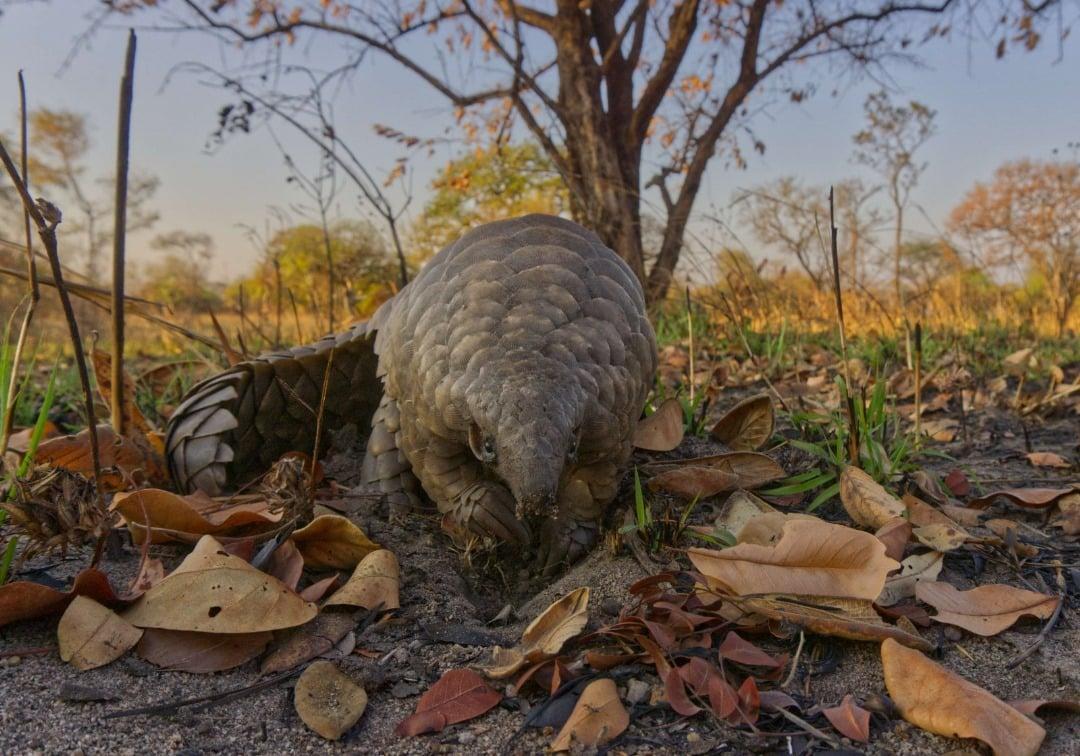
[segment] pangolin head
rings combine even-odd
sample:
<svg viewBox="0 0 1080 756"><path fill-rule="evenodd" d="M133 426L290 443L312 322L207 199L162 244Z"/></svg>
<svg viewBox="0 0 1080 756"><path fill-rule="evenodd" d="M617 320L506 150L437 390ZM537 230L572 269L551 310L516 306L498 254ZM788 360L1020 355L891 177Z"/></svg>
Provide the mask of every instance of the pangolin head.
<svg viewBox="0 0 1080 756"><path fill-rule="evenodd" d="M475 456L510 489L516 500L518 517L554 515L561 481L565 469L575 460L586 408L586 394L573 370L561 362L529 352L512 354L482 372L480 383L470 393L468 401L471 418L469 444Z"/></svg>

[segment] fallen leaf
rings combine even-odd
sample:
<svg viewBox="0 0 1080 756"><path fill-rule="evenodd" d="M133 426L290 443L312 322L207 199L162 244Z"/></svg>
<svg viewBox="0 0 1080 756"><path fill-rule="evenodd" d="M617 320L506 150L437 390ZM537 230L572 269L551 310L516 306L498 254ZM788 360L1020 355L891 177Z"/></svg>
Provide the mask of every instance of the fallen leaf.
<svg viewBox="0 0 1080 756"><path fill-rule="evenodd" d="M948 525L940 523L934 523L913 529L913 536L923 545L940 552L948 552L956 549L963 545L970 537L968 533L956 525Z"/></svg>
<svg viewBox="0 0 1080 756"><path fill-rule="evenodd" d="M708 580L711 587L722 587L726 592L738 595L784 593L808 596L826 596L874 599L881 593L887 573L900 566L885 555L885 545L871 534L813 519L793 519L784 524L780 539L773 545L742 544L720 551L692 547L687 553L694 565Z"/></svg>
<svg viewBox="0 0 1080 756"><path fill-rule="evenodd" d="M34 429L32 426L20 429L11 434L8 441L8 449L21 455L27 453L29 449L29 445L33 434ZM40 441L44 441L62 435L60 429L51 420L46 420L44 424Z"/></svg>
<svg viewBox="0 0 1080 756"><path fill-rule="evenodd" d="M786 472L776 461L765 455L755 452L742 451L681 460L676 463L658 463L650 466L650 471L656 472L649 482L650 489L661 490L690 499L710 497L724 491L739 489L754 489L784 477Z"/></svg>
<svg viewBox="0 0 1080 756"><path fill-rule="evenodd" d="M140 447L130 440L119 436L107 425L98 425L96 433L99 450L103 490L122 490L127 487L130 480L139 483L165 483L169 478L161 456L152 454L150 449ZM39 446L34 458L35 463L59 467L78 474L89 480L94 478L89 429L84 429L77 434L57 437L45 441Z"/></svg>
<svg viewBox="0 0 1080 756"><path fill-rule="evenodd" d="M249 633L288 628L310 621L318 612L314 605L303 600L278 580L258 570L242 559L228 554L211 535L201 537L195 548L174 571L141 596L123 617L136 627L219 633Z"/></svg>
<svg viewBox="0 0 1080 756"><path fill-rule="evenodd" d="M326 600L325 606L349 605L372 610L380 607L384 610L392 610L400 608L400 569L396 557L390 550L378 549L370 553L362 559L347 582Z"/></svg>
<svg viewBox="0 0 1080 756"><path fill-rule="evenodd" d="M740 664L751 666L760 666L774 668L786 666L786 659L779 659L771 655L744 639L733 631L729 631L719 648L718 653L720 657Z"/></svg>
<svg viewBox="0 0 1080 756"><path fill-rule="evenodd" d="M439 732L449 725L475 718L487 712L502 700L502 694L490 688L478 674L468 669L455 669L447 672L427 691L420 698L414 713L399 723L395 729L396 734L402 737L418 735L433 732Z"/></svg>
<svg viewBox="0 0 1080 756"><path fill-rule="evenodd" d="M881 593L876 599L874 603L879 606L886 607L892 606L904 599L914 596L917 583L921 581L934 581L941 572L943 565L943 554L935 551L931 551L920 554L915 554L902 561L898 573L888 577Z"/></svg>
<svg viewBox="0 0 1080 756"><path fill-rule="evenodd" d="M312 569L354 569L368 554L381 548L378 544L372 542L356 524L343 516L326 514L315 518L311 523L293 533L291 537L303 556L306 566Z"/></svg>
<svg viewBox="0 0 1080 756"><path fill-rule="evenodd" d="M888 521L877 529L874 534L886 547L886 556L897 561L901 560L907 544L910 539L912 531L911 523L903 517L897 517Z"/></svg>
<svg viewBox="0 0 1080 756"><path fill-rule="evenodd" d="M851 694L847 694L838 706L823 709L822 712L837 731L846 737L859 742L868 743L870 736L870 712L858 706Z"/></svg>
<svg viewBox="0 0 1080 756"><path fill-rule="evenodd" d="M978 508L984 508L988 506L998 497L1002 497L1019 506L1029 508L1041 508L1049 506L1061 498L1075 492L1075 487L1057 489L1037 488L1011 489L999 490L971 500L968 504L969 507Z"/></svg>
<svg viewBox="0 0 1080 756"><path fill-rule="evenodd" d="M1060 528L1068 535L1075 535L1080 534L1080 491L1061 498L1057 502L1058 514L1052 519L1051 524Z"/></svg>
<svg viewBox="0 0 1080 756"><path fill-rule="evenodd" d="M756 451L766 444L772 435L774 426L774 414L772 400L766 393L742 400L728 411L711 430L711 436L735 451Z"/></svg>
<svg viewBox="0 0 1080 756"><path fill-rule="evenodd" d="M943 481L945 485L951 492L954 496L963 497L969 495L971 488L970 483L965 475L961 470L953 469L945 477Z"/></svg>
<svg viewBox="0 0 1080 756"><path fill-rule="evenodd" d="M295 708L302 721L312 730L325 739L337 740L359 721L367 706L368 697L364 689L329 661L322 660L315 662L305 669L296 682L294 693Z"/></svg>
<svg viewBox="0 0 1080 756"><path fill-rule="evenodd" d="M122 370L123 387L124 387L121 413L125 431L125 435L132 436L138 434L145 438L154 428L147 420L136 404L136 388L133 380L126 370ZM103 350L93 349L91 353L96 385L106 406L112 407L112 388L111 355Z"/></svg>
<svg viewBox="0 0 1080 756"><path fill-rule="evenodd" d="M82 671L106 665L123 655L137 643L142 635L142 631L125 622L116 613L93 600L84 596L76 596L69 605L60 620L57 631L60 657Z"/></svg>
<svg viewBox="0 0 1080 756"><path fill-rule="evenodd" d="M840 478L840 498L845 510L856 524L868 528L878 529L894 518L903 517L906 510L900 501L890 494L867 473L853 466L848 466L842 472Z"/></svg>
<svg viewBox="0 0 1080 756"><path fill-rule="evenodd" d="M902 500L907 512L907 518L915 528L933 524L939 524L957 526L956 522L942 511L909 493L905 493Z"/></svg>
<svg viewBox="0 0 1080 756"><path fill-rule="evenodd" d="M590 590L587 586L570 592L550 605L528 625L522 634L521 641L515 648L507 649L496 646L492 651L493 665L484 671L488 676L498 679L510 676L527 663L536 663L556 656L566 642L580 633L587 626Z"/></svg>
<svg viewBox="0 0 1080 756"><path fill-rule="evenodd" d="M36 618L63 611L76 596L85 596L103 604L116 604L119 600L109 583L107 576L95 568L87 568L77 575L70 589L64 592L43 584L30 581L13 581L0 586L0 626L23 620Z"/></svg>
<svg viewBox="0 0 1080 756"><path fill-rule="evenodd" d="M962 506L948 505L942 505L941 512L955 522L962 526L969 527L976 527L980 525L983 514L980 510Z"/></svg>
<svg viewBox="0 0 1080 756"><path fill-rule="evenodd" d="M147 661L163 669L197 673L210 673L233 669L260 655L274 636L269 632L241 633L228 634L193 632L147 628L136 649L137 654Z"/></svg>
<svg viewBox="0 0 1080 756"><path fill-rule="evenodd" d="M728 531L737 538L744 527L751 521L763 515L770 514L781 514L781 512L759 497L747 491L741 489L735 491L725 500L720 513L714 521L715 526Z"/></svg>
<svg viewBox="0 0 1080 756"><path fill-rule="evenodd" d="M1056 609L1061 598L1002 584L983 585L967 591L960 591L950 584L942 582L924 582L916 586L916 598L934 608L939 612L931 618L936 621L961 627L982 636L993 636L1010 627L1023 616L1034 616L1040 619L1048 619Z"/></svg>
<svg viewBox="0 0 1080 756"><path fill-rule="evenodd" d="M932 500L940 504L948 502L948 496L936 479L923 470L916 470L910 474L910 478L916 485L919 490Z"/></svg>
<svg viewBox="0 0 1080 756"><path fill-rule="evenodd" d="M1030 452L1025 455L1028 461L1035 467L1046 467L1060 469L1070 469L1073 465L1063 457L1055 453L1049 452Z"/></svg>
<svg viewBox="0 0 1080 756"><path fill-rule="evenodd" d="M619 698L615 682L607 677L593 681L586 686L565 724L551 744L551 750L555 752L567 751L574 745L589 748L595 748L619 736L629 725L629 715Z"/></svg>
<svg viewBox="0 0 1080 756"><path fill-rule="evenodd" d="M173 541L190 542L190 536L233 534L237 536L242 528L247 534L267 531L277 526L282 518L282 512L271 513L267 502L260 497L243 497L237 504L230 499L214 499L201 492L183 496L159 489L148 488L127 492L120 492L115 495L110 509L119 513L126 519L134 544L141 544L145 538L148 524L151 530L151 543L164 543Z"/></svg>
<svg viewBox="0 0 1080 756"><path fill-rule="evenodd" d="M303 557L291 539L286 539L274 551L269 560L264 571L276 578L292 590L296 591L305 566Z"/></svg>
<svg viewBox="0 0 1080 756"><path fill-rule="evenodd" d="M639 422L633 436L633 444L636 448L658 452L668 452L678 447L684 437L684 418L681 404L676 398L666 400L650 415Z"/></svg>
<svg viewBox="0 0 1080 756"><path fill-rule="evenodd" d="M323 611L311 622L290 631L260 664L260 674L267 675L291 669L309 660L328 652L343 638L357 627L357 617L351 612Z"/></svg>
<svg viewBox="0 0 1080 756"><path fill-rule="evenodd" d="M1060 699L1028 699L1026 700L1011 700L1006 702L1011 706L1027 716L1035 718L1039 710L1043 708L1048 708L1076 713L1080 713L1080 701Z"/></svg>
<svg viewBox="0 0 1080 756"><path fill-rule="evenodd" d="M923 654L886 639L881 648L885 682L889 695L905 720L927 731L948 737L976 738L990 745L996 756L1035 756L1045 736L1045 730L1026 716L988 692L930 660Z"/></svg>
<svg viewBox="0 0 1080 756"><path fill-rule="evenodd" d="M777 595L741 598L737 597L727 599L743 611L763 616L769 619L793 624L817 634L863 641L880 641L886 638L892 638L908 646L928 651L933 650L935 646L912 629L885 623L874 609L870 600Z"/></svg>
<svg viewBox="0 0 1080 756"><path fill-rule="evenodd" d="M924 420L921 422L920 429L922 434L929 437L934 440L943 443L949 443L955 440L957 432L960 426L959 421L952 418L936 418L938 419Z"/></svg>
<svg viewBox="0 0 1080 756"><path fill-rule="evenodd" d="M1003 358L1002 363L1004 370L1008 375L1019 376L1025 375L1029 369L1036 369L1039 363L1038 358L1033 347L1028 347L1016 351Z"/></svg>
<svg viewBox="0 0 1080 756"><path fill-rule="evenodd" d="M310 585L306 588L300 591L299 595L306 601L315 603L319 601L330 591L338 587L340 580L340 575L335 573Z"/></svg>

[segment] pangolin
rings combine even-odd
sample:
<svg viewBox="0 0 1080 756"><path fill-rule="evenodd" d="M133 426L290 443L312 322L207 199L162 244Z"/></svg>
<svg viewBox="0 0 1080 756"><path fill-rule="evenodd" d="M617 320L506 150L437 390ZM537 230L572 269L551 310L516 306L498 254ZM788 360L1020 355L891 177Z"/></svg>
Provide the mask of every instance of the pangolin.
<svg viewBox="0 0 1080 756"><path fill-rule="evenodd" d="M350 422L370 429L362 471L366 482L377 486L398 507L421 505L426 496L451 523L474 533L524 545L536 542L538 567L547 575L582 556L596 540L606 506L612 501L632 449L632 436L656 372L656 347L640 284L629 267L592 232L569 220L543 215L531 215L476 227L435 255L415 278L365 322L313 344L243 362L195 386L171 418L165 443L170 470L179 488L216 494L256 477L288 450L313 450L316 412L328 363L330 367L323 426L329 430Z"/></svg>

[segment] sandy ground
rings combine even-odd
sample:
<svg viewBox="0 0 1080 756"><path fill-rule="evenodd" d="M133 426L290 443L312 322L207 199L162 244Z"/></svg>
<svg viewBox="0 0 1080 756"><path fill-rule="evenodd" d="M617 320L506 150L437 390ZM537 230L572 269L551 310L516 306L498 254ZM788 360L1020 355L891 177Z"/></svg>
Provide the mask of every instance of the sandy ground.
<svg viewBox="0 0 1080 756"><path fill-rule="evenodd" d="M179 709L164 715L107 718L110 713L145 705L174 702L252 684L259 679L253 662L228 673L201 675L157 670L132 654L104 668L81 673L60 661L55 650L55 618L17 624L0 630L0 753L15 754L380 753L541 753L552 736L551 730L522 730L523 715L540 697L507 698L490 714L430 736L399 740L392 728L414 708L418 696L445 670L483 662L491 645L516 640L524 624L556 597L584 584L592 588L590 628L611 620L626 598L626 588L646 572L634 558L599 546L585 561L538 593L524 586L523 574L498 575L471 573L432 522L421 517L391 525L375 513L357 515L373 538L395 551L403 569L402 607L396 621L369 628L359 635L356 648L379 655L373 659L354 654L337 664L369 691L370 704L360 723L338 743L325 742L302 725L292 707L291 681L228 703L215 703L205 710ZM936 626L924 632L941 645L940 662L1005 699L1080 697L1080 623L1072 605L1037 652L1013 670L1004 663L1035 640L1038 624L1028 622L988 640ZM703 717L680 721L668 708L634 705L631 728L612 746L617 753L805 753L810 741L795 726L765 717L762 727L780 733L759 738ZM886 695L876 645L809 636L791 692L806 709L816 704L833 705L849 692L864 701ZM1019 432L1008 438L1010 420L990 413L974 428L977 443L966 450L959 441L950 450L970 472L995 480L1038 481L1043 485L1069 480L1071 476L1033 470L1011 453L1024 447ZM901 721L874 715L873 742L866 750L845 742L845 753L926 754L978 748L977 743L931 736ZM962 553L948 555L941 578L963 588L986 582L1016 582L1009 568L989 561L983 574L975 576L971 556ZM1050 713L1045 717L1048 735L1041 754L1080 754L1080 723L1075 715ZM1075 455L1077 432L1074 418L1028 428L1035 448ZM85 564L86 554L71 554L67 560L40 558L24 565L64 580ZM657 683L645 666L620 668L613 672L622 690L634 679ZM132 550L106 566L121 582L133 571L138 555ZM487 624L509 602L520 619L505 628ZM71 701L73 683L108 701ZM457 643L431 640L447 632L473 631ZM163 546L158 551L172 567L183 552ZM777 650L794 651L795 638L773 644ZM1077 572L1071 572L1068 583L1075 603ZM48 652L11 655L11 651L47 648ZM823 717L810 719L826 730ZM1038 527L1038 515L1024 519Z"/></svg>

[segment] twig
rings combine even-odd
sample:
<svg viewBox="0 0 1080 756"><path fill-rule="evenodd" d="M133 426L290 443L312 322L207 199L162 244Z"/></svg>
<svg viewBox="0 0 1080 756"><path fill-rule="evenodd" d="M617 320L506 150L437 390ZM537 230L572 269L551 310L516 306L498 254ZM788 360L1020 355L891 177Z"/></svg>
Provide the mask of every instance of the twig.
<svg viewBox="0 0 1080 756"><path fill-rule="evenodd" d="M173 701L137 708L111 712L104 715L104 719L110 719L144 715L174 714L178 709L190 706L199 706L195 711L200 710L213 703L227 703L274 686L299 674L308 665L304 665L256 682L251 684L192 698Z"/></svg>
<svg viewBox="0 0 1080 756"><path fill-rule="evenodd" d="M693 329L693 323L689 285L686 288L686 313L689 344L689 373L690 403L692 408L695 398L694 340Z"/></svg>
<svg viewBox="0 0 1080 756"><path fill-rule="evenodd" d="M789 674L780 687L783 689L787 689L794 679L805 641L805 633L800 630L799 642L794 656L792 660L792 665Z"/></svg>
<svg viewBox="0 0 1080 756"><path fill-rule="evenodd" d="M915 445L917 449L921 446L921 422L922 400L922 333L921 322L917 322L915 326L915 359L914 366L915 398ZM961 392L961 405L964 399Z"/></svg>
<svg viewBox="0 0 1080 756"><path fill-rule="evenodd" d="M39 235L48 254L54 280L67 322L77 368L84 397L85 412L88 426L97 503L101 511L105 512L101 481L100 454L96 430L96 418L86 361L81 338L70 296L64 283L57 242L56 227L63 218L58 208L44 200L39 201L41 206L35 205L6 148L0 139L0 160L19 193L24 205L37 227Z"/></svg>
<svg viewBox="0 0 1080 756"><path fill-rule="evenodd" d="M319 458L322 429L326 402L334 356L336 348L331 346L328 355L327 363L322 383L316 419L315 436L311 463L310 478L310 498L314 502L317 488L316 467Z"/></svg>
<svg viewBox="0 0 1080 756"><path fill-rule="evenodd" d="M743 347L751 361L756 362L756 356L745 335L740 324L737 320L733 309L723 292L718 292L726 314L734 326L740 338ZM786 411L791 411L782 396L769 379L766 371L762 371L762 378L766 385L774 394L782 407Z"/></svg>
<svg viewBox="0 0 1080 756"><path fill-rule="evenodd" d="M838 229L835 223L834 189L830 185L829 196L830 230L830 246L836 311L847 400L846 405L849 429L848 436L848 450L849 462L852 466L859 467L859 447L858 428L854 408L853 385L851 377L846 340L846 335L838 251Z"/></svg>
<svg viewBox="0 0 1080 756"><path fill-rule="evenodd" d="M1023 651L1016 655L1005 664L1006 669L1012 669L1028 658L1038 649L1055 626L1060 618L1067 599L1065 593L1058 593L1058 603L1053 613L1038 634L1035 641Z"/></svg>
<svg viewBox="0 0 1080 756"><path fill-rule="evenodd" d="M116 168L113 264L113 280L111 304L112 312L112 341L111 374L112 389L111 418L113 427L118 436L124 435L124 325L125 256L131 117L133 99L134 67L137 42L134 30L129 30L123 75L120 84Z"/></svg>
<svg viewBox="0 0 1080 756"><path fill-rule="evenodd" d="M802 729L806 732L827 743L834 748L840 748L840 744L839 740L812 725L796 715L778 706L774 711Z"/></svg>

